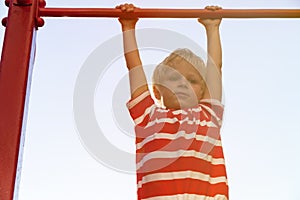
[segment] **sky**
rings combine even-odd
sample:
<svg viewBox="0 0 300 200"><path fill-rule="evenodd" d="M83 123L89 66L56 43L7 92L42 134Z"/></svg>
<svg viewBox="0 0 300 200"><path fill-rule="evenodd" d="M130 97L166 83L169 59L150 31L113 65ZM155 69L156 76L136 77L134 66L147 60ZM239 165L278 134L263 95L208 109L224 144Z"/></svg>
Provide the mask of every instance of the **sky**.
<svg viewBox="0 0 300 200"><path fill-rule="evenodd" d="M45 26L37 30L36 53L30 94L22 172L18 200L108 199L136 199L136 186L132 160L134 153L134 141L132 125L125 105L129 98L128 78L122 51L121 30L117 19L97 18L45 18ZM223 19L220 28L223 52L223 83L225 112L221 134L228 176L231 200L298 200L300 196L298 186L300 161L298 153L300 152L299 133L300 94L298 89L300 69L299 53L300 39L300 19ZM194 19L140 19L137 25L138 42L141 47L141 56L149 79L153 67L165 57L172 49L184 46L193 49L205 57L206 44L204 28ZM202 8L208 5L219 5L225 9L260 8L300 8L299 0L273 1L250 0L238 1L231 0L197 1L187 0L145 1L133 0L132 3L142 8ZM47 0L47 7L112 7L125 2L108 0L99 1L93 0ZM3 3L0 7L0 18L6 17L8 8ZM0 27L0 38L3 42L5 27Z"/></svg>

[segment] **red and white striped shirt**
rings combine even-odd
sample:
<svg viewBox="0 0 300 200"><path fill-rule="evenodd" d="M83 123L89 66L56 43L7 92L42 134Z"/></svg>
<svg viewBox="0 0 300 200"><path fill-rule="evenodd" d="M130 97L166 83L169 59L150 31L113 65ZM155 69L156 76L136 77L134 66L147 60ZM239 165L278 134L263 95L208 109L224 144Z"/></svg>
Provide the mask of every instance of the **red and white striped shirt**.
<svg viewBox="0 0 300 200"><path fill-rule="evenodd" d="M197 107L179 110L166 109L156 106L148 91L129 101L127 105L131 116L135 122L136 142L137 191L139 200L228 200L228 189L227 178L224 159L220 136L221 121L223 113L223 106L218 100L202 100Z"/></svg>

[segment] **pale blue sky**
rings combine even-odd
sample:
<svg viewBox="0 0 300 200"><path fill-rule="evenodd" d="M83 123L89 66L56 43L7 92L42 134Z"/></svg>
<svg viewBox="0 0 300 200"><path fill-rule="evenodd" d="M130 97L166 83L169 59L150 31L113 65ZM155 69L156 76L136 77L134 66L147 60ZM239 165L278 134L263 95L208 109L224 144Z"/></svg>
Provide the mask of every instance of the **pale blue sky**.
<svg viewBox="0 0 300 200"><path fill-rule="evenodd" d="M300 42L300 19L224 19L221 26L221 33L223 48L223 67L225 112L222 132L222 136L229 181L231 200L298 200L300 196L298 185L300 177L299 143L300 95L298 87L300 83L298 76L300 72L299 50ZM135 175L116 171L103 165L84 146L74 120L73 97L76 80L84 63L94 50L120 33L120 25L116 19L105 19L45 18L45 26L37 31L37 47L36 62L34 67L28 118L22 175L21 179L19 200L105 199L109 200L122 199L136 199ZM127 98L123 90L127 91L126 70L123 58L116 57L99 80L95 95L95 113L100 127L104 130L104 134L113 145L124 151L134 153L134 138L126 133L130 129L120 121L112 105L124 105L122 113L126 111L122 97ZM199 1L188 0L184 1L175 0L161 1L143 1L133 0L138 7L193 8L202 8L208 5L219 5L225 8L300 8L299 0L273 1L250 0L238 1L229 0ZM138 28L153 28L167 30L182 34L197 43L205 50L205 31L194 19L141 19L138 23ZM113 7L125 1L104 0L100 2L95 0L47 0L47 7ZM166 55L165 51L153 48L142 51L142 58L146 66L159 62ZM0 7L0 18L5 17L7 9L3 3ZM2 42L5 28L1 27L0 38ZM99 64L104 59L99 57ZM121 97L116 101L115 96Z"/></svg>

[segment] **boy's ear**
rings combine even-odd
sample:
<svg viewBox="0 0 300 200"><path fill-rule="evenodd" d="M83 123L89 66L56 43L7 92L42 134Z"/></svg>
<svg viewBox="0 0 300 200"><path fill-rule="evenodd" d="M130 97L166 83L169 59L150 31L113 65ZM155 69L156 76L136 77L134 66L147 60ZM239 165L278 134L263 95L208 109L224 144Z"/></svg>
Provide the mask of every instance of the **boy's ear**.
<svg viewBox="0 0 300 200"><path fill-rule="evenodd" d="M153 85L153 93L155 97L157 100L161 100L161 97L158 87L159 86Z"/></svg>

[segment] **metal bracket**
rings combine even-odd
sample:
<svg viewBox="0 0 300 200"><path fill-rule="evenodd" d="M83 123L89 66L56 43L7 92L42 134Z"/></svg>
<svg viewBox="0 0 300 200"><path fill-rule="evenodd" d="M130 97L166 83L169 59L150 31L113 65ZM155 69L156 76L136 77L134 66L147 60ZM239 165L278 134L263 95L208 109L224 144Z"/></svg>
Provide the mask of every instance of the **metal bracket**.
<svg viewBox="0 0 300 200"><path fill-rule="evenodd" d="M16 5L14 6L31 6L32 4L32 0L17 0L17 2L12 4Z"/></svg>

